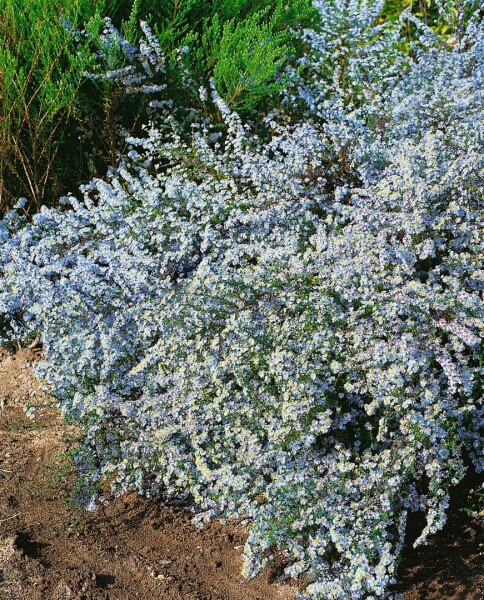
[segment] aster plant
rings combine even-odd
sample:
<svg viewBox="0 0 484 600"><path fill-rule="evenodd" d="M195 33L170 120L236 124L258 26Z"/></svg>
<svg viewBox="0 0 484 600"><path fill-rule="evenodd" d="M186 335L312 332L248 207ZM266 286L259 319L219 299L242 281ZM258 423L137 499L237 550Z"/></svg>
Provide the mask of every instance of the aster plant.
<svg viewBox="0 0 484 600"><path fill-rule="evenodd" d="M183 112L155 98L163 84L147 87L148 67L163 78L163 59L146 25L130 71L106 74L126 80L127 91L151 94L152 120L143 137L126 137L130 149L105 179L96 179L83 187L83 199L65 198L66 208L44 208L29 222L11 211L0 225L0 305L5 339L41 338L46 358L36 369L67 416L79 422L83 432L77 462L87 490L108 479L118 495L132 489L151 496L190 499L198 524L214 518L242 518L250 531L244 552L244 574L252 577L282 552L288 577L304 576L303 598L339 600L382 597L394 578L409 514L420 510L427 520L415 544L420 544L445 524L450 492L469 468L483 472L483 362L484 217L483 208L484 144L484 28L478 1L451 46L408 12L397 22L380 22L383 2L316 2L322 18L320 29L301 33L310 48L298 69L290 72L283 108L248 123L226 105L215 87L199 89L201 108ZM419 35L409 54L404 19L410 19ZM330 61L339 43L341 60ZM99 499L89 491L89 504Z"/></svg>

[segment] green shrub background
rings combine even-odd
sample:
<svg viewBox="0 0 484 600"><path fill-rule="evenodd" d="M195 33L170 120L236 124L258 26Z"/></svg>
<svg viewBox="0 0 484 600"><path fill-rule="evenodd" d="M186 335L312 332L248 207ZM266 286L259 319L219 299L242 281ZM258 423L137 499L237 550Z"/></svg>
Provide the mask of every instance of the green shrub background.
<svg viewBox="0 0 484 600"><path fill-rule="evenodd" d="M130 42L136 43L139 19L146 19L154 29L169 60L168 71L171 92L176 97L177 83L183 75L175 59L178 49L188 46L190 50L186 56L187 66L200 83L207 83L211 75L217 78L220 92L232 107L243 112L271 100L285 84L279 70L297 51L291 30L314 22L315 12L309 0L270 1L220 0L209 2L202 0L116 0L0 0L0 210L10 208L21 195L28 199L27 210L36 210L43 204L51 204L59 195L76 189L81 182L104 172L107 166L115 162L117 153L114 118L120 119L116 88L105 83L94 86L82 76L93 66L98 37L102 30L104 17L109 16ZM89 33L76 41L72 32L83 29ZM126 115L131 126L139 115Z"/></svg>

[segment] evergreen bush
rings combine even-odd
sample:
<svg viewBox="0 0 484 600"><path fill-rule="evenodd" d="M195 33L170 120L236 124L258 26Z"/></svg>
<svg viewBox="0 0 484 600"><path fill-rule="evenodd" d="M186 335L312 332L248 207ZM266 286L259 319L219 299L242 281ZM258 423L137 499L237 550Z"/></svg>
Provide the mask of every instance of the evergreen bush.
<svg viewBox="0 0 484 600"><path fill-rule="evenodd" d="M43 203L53 204L55 197L75 188L82 182L94 175L104 174L107 167L115 165L124 144L117 131L121 125L132 130L146 117L144 104L123 103L123 90L108 80L95 84L83 76L100 65L105 69L124 68L129 61L124 49L106 48L105 16L123 35L127 44L135 44L139 36L138 21L145 18L151 24L167 59L167 95L187 105L197 103L197 97L182 85L187 66L201 86L215 73L222 93L238 110L247 110L264 103L278 102L273 93L282 89L284 81L279 72L281 65L299 52L290 30L312 22L315 12L309 0L238 2L192 0L155 2L151 0L118 0L114 2L86 0L31 0L0 0L0 211L10 207L20 195L28 197L28 210L39 209ZM181 50L185 57L184 66L180 62Z"/></svg>

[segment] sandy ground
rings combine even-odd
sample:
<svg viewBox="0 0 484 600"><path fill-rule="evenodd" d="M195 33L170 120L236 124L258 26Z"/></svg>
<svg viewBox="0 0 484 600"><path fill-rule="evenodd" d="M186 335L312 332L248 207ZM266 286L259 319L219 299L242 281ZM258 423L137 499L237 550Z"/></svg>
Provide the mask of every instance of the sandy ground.
<svg viewBox="0 0 484 600"><path fill-rule="evenodd" d="M75 477L65 453L71 447L74 430L63 424L56 411L46 406L34 422L27 420L22 409L23 403L43 398L30 369L37 356L34 350L22 350L14 354L0 349L0 599L5 600L132 600L287 600L296 598L296 584L282 580L277 565L254 580L244 581L241 576L241 548L245 539L244 531L235 526L212 524L200 531L191 524L189 514L181 508L143 499L132 495L113 501L97 513L81 513L68 503ZM484 539L482 522L467 516L456 505L451 513L447 530L435 537L429 547L405 552L393 597L402 600L430 600L446 598L454 600L484 599ZM475 486L477 481L468 479L461 488Z"/></svg>

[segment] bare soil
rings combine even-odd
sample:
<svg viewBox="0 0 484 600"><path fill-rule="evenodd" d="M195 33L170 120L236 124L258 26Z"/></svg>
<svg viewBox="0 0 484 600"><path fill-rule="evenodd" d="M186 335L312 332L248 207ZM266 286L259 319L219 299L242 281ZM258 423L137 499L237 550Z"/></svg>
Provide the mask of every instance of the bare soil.
<svg viewBox="0 0 484 600"><path fill-rule="evenodd" d="M14 354L0 348L0 600L11 600L287 600L296 598L297 583L282 581L278 565L249 582L241 577L241 553L246 534L239 526L214 523L200 530L191 525L191 514L182 508L144 499L133 494L113 501L96 513L82 513L69 503L75 476L65 453L70 449L75 430L64 423L39 390L30 368L37 357L35 350L21 350ZM484 540L482 520L464 515L457 503L451 512L448 527L426 548L406 551L393 597L403 600L431 600L445 598L453 600L484 599ZM26 419L22 406L33 399L46 403L34 422ZM466 481L465 486L475 485L475 481Z"/></svg>

